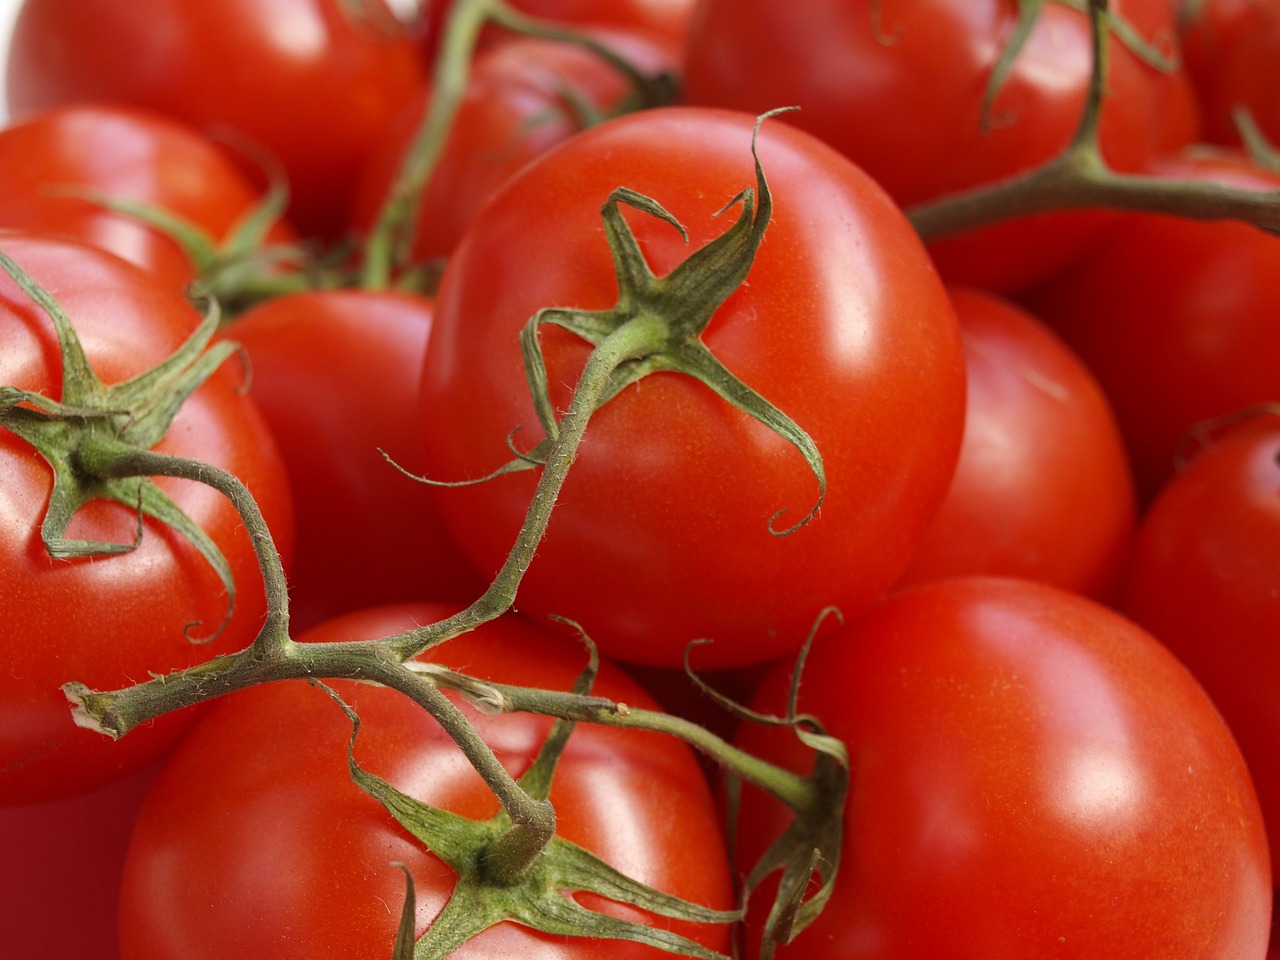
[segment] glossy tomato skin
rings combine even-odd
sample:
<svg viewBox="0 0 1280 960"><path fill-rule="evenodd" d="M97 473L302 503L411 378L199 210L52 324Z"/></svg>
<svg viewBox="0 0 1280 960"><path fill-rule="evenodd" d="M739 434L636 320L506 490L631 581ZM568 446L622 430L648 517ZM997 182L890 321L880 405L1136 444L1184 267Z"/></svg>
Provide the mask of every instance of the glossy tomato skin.
<svg viewBox="0 0 1280 960"><path fill-rule="evenodd" d="M968 388L964 442L951 487L899 585L957 575L980 574L1027 577L1100 598L1111 598L1136 521L1136 500L1124 443L1106 395L1083 361L1045 324L1010 300L973 288L950 289L964 339Z"/></svg>
<svg viewBox="0 0 1280 960"><path fill-rule="evenodd" d="M416 599L471 601L486 586L446 531L429 490L387 462L380 450L411 474L422 473L417 406L423 356L435 305L430 298L396 291L328 290L273 298L242 314L225 334L245 348L252 371L251 394L276 439L287 468L295 507L297 555L290 583L292 621L303 628L339 613L378 603Z"/></svg>
<svg viewBox="0 0 1280 960"><path fill-rule="evenodd" d="M68 195L69 191L92 192L110 198L144 204L188 220L218 242L260 201L260 193L229 154L193 128L156 112L119 105L76 103L34 113L0 130L0 179L6 186L0 197L0 227L60 234L106 249L161 276L176 287L185 288L195 277L192 261L176 242L127 215L114 213L86 199ZM292 231L282 223L272 238L282 243L293 238Z"/></svg>
<svg viewBox="0 0 1280 960"><path fill-rule="evenodd" d="M480 52L473 61L466 91L450 130L448 142L421 198L418 209L412 254L419 262L447 256L479 208L527 162L585 127L584 106L604 117L618 110L631 88L626 78L598 55L574 44L531 37L507 38ZM367 233L379 214L433 95L430 85L417 94L411 109L405 110L395 131L372 155L360 181L353 210L353 224L357 233ZM671 44L636 32L596 29L591 33L649 76L674 71L677 59Z"/></svg>
<svg viewBox="0 0 1280 960"><path fill-rule="evenodd" d="M1126 440L1141 500L1147 503L1173 471L1176 453L1187 431L1199 422L1277 398L1276 356L1280 356L1280 326L1274 321L1280 302L1280 239L1240 222L1204 222L1153 214L1125 214L1070 268L1028 294L1024 301L1059 332L1090 367L1108 394ZM1238 154L1201 152L1165 157L1154 168L1159 175L1260 190L1280 188L1280 176L1257 168Z"/></svg>
<svg viewBox="0 0 1280 960"><path fill-rule="evenodd" d="M1014 27L1018 6L1010 0L860 0L813 0L799 17L789 0L704 0L694 13L684 73L686 102L756 111L794 104L801 109L784 120L816 134L862 167L905 207L1009 177L1048 161L1068 145L1078 125L1091 71L1089 25L1079 11L1048 3L993 102L990 124L984 127L980 108L987 82ZM934 249L942 274L952 282L1014 292L1040 279L1078 253L1107 218L1091 212L1029 218L942 241ZM1164 119L1179 81L1138 61L1126 48L1113 43L1101 131L1103 155L1119 170L1141 170L1167 134ZM1165 0L1132 0L1111 4L1147 37L1172 36L1171 12Z"/></svg>
<svg viewBox="0 0 1280 960"><path fill-rule="evenodd" d="M822 607L836 602L852 613L874 601L901 571L950 479L963 427L963 359L954 312L924 250L897 208L856 168L805 133L770 119L760 128L759 155L771 185L776 213L745 283L716 312L701 339L728 369L808 430L824 458L829 494L814 522L786 537L770 533L771 516L779 530L801 519L818 498L816 478L792 446L691 379L665 372L643 379L595 413L538 552L519 589L516 607L538 619L552 613L577 619L609 655L628 661L678 667L689 640L713 638L697 655L706 669L764 661L799 646ZM754 117L731 112L669 108L638 112L594 127L543 156L504 188L473 222L446 270L425 366L422 409L455 411L424 426L428 473L441 481L483 477L510 457L503 440L519 425L516 444L531 447L540 439L524 379L518 332L538 309L550 305L606 310L617 300L617 283L600 222L600 205L621 184L659 201L690 230L687 246L669 223L625 213L654 272L660 276L727 227L717 211L754 180L750 149ZM528 472L439 494L439 503L458 541L483 571L495 571L511 547L537 478ZM563 412L589 346L555 327L541 333L554 406Z"/></svg>
<svg viewBox="0 0 1280 960"><path fill-rule="evenodd" d="M1280 51L1280 4L1272 0L1211 0L1195 7L1194 12L1186 16L1183 37L1189 70L1194 78L1203 107L1206 140L1217 143L1239 145L1241 138L1235 114L1237 108L1246 108L1265 136L1274 143L1280 133L1280 102L1274 81L1274 62Z"/></svg>
<svg viewBox="0 0 1280 960"><path fill-rule="evenodd" d="M838 636L820 637L805 668L800 704L849 745L853 775L840 876L824 915L778 956L880 960L915 956L952 960L1037 960L1041 958L1262 957L1266 951L1272 896L1266 837L1253 788L1238 749L1213 705L1192 677L1155 639L1107 607L1047 585L1001 578L955 578L902 590ZM808 761L792 736L749 726L738 741L750 750L805 770ZM780 822L777 810L750 795L743 814L744 857ZM783 669L755 705L777 711L788 676Z"/></svg>
<svg viewBox="0 0 1280 960"><path fill-rule="evenodd" d="M416 877L419 936L439 910L455 877L350 780L346 760L352 725L325 693L303 682L285 682L239 692L216 706L165 767L144 806L128 853L121 907L122 960L220 960L238 954L289 960L361 960L389 953L404 896L404 876L390 862L403 861ZM584 725L577 728L560 763L551 794L561 835L589 848L630 875L698 902L727 908L733 901L724 845L709 788L689 748L671 738ZM336 681L333 686L363 719L355 757L366 768L420 799L477 819L496 813L496 802L453 744L421 708L389 689ZM433 658L489 679L567 690L583 665L583 649L572 636L548 633L509 617L437 647ZM452 956L464 958L647 958L668 955L609 941L549 939L505 923L479 936ZM366 610L329 622L299 638L307 641L369 639L439 619L453 608L404 605ZM530 762L548 728L548 720L525 714L486 718L463 706L504 764L516 775ZM639 688L606 663L595 690L641 707L653 703ZM728 949L725 929L684 930L717 950Z"/></svg>
<svg viewBox="0 0 1280 960"><path fill-rule="evenodd" d="M120 556L65 560L50 559L39 534L52 486L52 471L27 443L0 429L0 594L5 670L0 673L0 804L36 802L76 795L140 769L170 748L194 719L193 713L171 715L116 742L74 725L61 685L74 679L107 691L247 645L259 628L265 610L258 565L238 514L222 495L203 485L159 479L155 482L220 546L238 587L235 614L215 643L200 645L187 639L183 629L199 620L194 636L207 636L224 617L227 599L219 578L198 552L177 534L147 519L138 549ZM115 383L149 369L174 351L195 330L199 317L180 292L111 254L69 241L11 233L0 235L0 246L60 302L78 331L90 363L103 383ZM255 495L286 560L291 552L292 514L284 468L264 422L242 391L243 371L230 362L187 400L158 450L218 465L238 476ZM6 277L0 284L0 383L60 397L61 371L55 335L47 317ZM137 512L116 502L94 501L77 514L69 533L82 538L128 543L137 537Z"/></svg>
<svg viewBox="0 0 1280 960"><path fill-rule="evenodd" d="M8 58L7 94L10 113L16 116L65 102L113 100L159 110L203 129L229 130L277 156L288 175L293 195L291 218L303 232L329 234L342 230L353 184L370 143L376 142L423 79L423 66L412 41L381 0L351 6L336 0L219 0L194 4L184 0L152 0L124 5L106 0L26 0L16 20Z"/></svg>
<svg viewBox="0 0 1280 960"><path fill-rule="evenodd" d="M1167 484L1142 520L1128 565L1120 608L1164 642L1202 682L1229 723L1249 763L1272 837L1280 837L1280 767L1275 746L1280 735L1280 711L1274 694L1280 673L1280 466L1280 424L1273 418L1244 426L1213 444ZM1272 859L1275 873L1280 844L1273 842Z"/></svg>

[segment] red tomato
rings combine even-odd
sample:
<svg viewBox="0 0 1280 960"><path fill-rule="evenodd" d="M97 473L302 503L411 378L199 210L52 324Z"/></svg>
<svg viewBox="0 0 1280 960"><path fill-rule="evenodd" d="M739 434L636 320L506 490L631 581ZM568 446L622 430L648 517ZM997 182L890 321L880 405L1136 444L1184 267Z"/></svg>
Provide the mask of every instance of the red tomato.
<svg viewBox="0 0 1280 960"><path fill-rule="evenodd" d="M324 692L301 682L259 686L220 701L167 763L144 805L127 858L121 906L121 943L123 960L155 960L270 956L276 960L389 956L406 880L391 861L406 863L417 886L417 935L421 935L453 888L455 877L351 780L346 763L352 724ZM558 767L552 791L560 835L586 847L638 880L700 903L727 909L734 902L725 850L711 792L690 750L674 738L585 725L576 729ZM477 820L494 815L497 803L452 742L421 708L389 689L339 681L334 686L363 719L355 755L362 766L419 799ZM585 659L579 643L507 616L433 650L432 657L486 679L568 690ZM669 956L654 950L608 941L547 937L504 923L478 936L453 957L618 958ZM487 718L463 707L507 768L517 775L528 765L549 729L549 721L527 713ZM373 638L439 619L451 609L414 605L369 610L329 622L300 639L313 641ZM652 705L642 690L606 663L595 690L637 706ZM721 951L728 947L725 928L689 929L680 930ZM603 907L592 897L591 905L635 920L644 917L632 908Z"/></svg>
<svg viewBox="0 0 1280 960"><path fill-rule="evenodd" d="M1056 328L1092 369L1110 398L1129 450L1141 499L1148 501L1172 473L1176 448L1186 431L1198 422L1278 397L1277 359L1280 355L1280 238L1240 222L1203 222L1152 214L1125 214L1077 262L1027 297L1030 308ZM1263 172L1240 156L1198 153L1165 158L1154 168L1159 175L1268 191L1280 187L1280 175Z"/></svg>
<svg viewBox="0 0 1280 960"><path fill-rule="evenodd" d="M693 21L685 70L686 101L756 111L794 104L802 108L784 119L819 136L864 168L902 205L908 206L1009 177L1046 162L1067 146L1078 125L1091 70L1090 28L1084 15L1061 4L1048 4L992 103L991 122L984 127L981 111L986 85L1014 26L1018 5L1010 0L862 0L809 0L801 17L790 0L703 0ZM944 276L953 282L1014 290L1040 279L1080 251L1106 218L1096 213L1033 217L936 244L933 251ZM1109 162L1122 171L1142 169L1169 133L1164 119L1179 81L1144 64L1119 43L1113 43L1102 118L1102 148ZM1173 33L1167 0L1118 0L1111 5L1150 37Z"/></svg>
<svg viewBox="0 0 1280 960"><path fill-rule="evenodd" d="M510 5L520 12L573 27L597 27L620 28L652 35L682 46L686 37L696 0L511 0ZM455 0L425 0L422 15L423 48L431 59L437 54L446 20Z"/></svg>
<svg viewBox="0 0 1280 960"><path fill-rule="evenodd" d="M583 128L587 108L604 116L616 111L632 88L626 78L598 55L574 44L519 36L500 42L476 55L466 92L449 134L447 146L420 201L412 254L419 262L448 255L477 210L525 163ZM354 227L364 234L375 221L431 99L430 88L422 89L395 132L373 155L358 188L353 214ZM649 75L674 70L676 57L669 47L635 33L596 30L592 33Z"/></svg>
<svg viewBox="0 0 1280 960"><path fill-rule="evenodd" d="M806 665L799 705L849 745L853 773L840 873L825 913L778 956L872 960L924 957L951 960L1192 957L1208 960L1263 956L1268 940L1272 895L1266 835L1244 761L1209 699L1184 667L1143 630L1101 605L1047 585L997 578L958 578L902 590L838 636L820 636ZM808 770L794 735L748 725L739 742L754 753ZM747 793L742 823L745 863L780 821L772 803ZM774 711L787 678L783 670L755 706Z"/></svg>
<svg viewBox="0 0 1280 960"><path fill-rule="evenodd" d="M423 356L435 306L430 299L405 293L356 290L331 290L274 298L241 315L226 334L246 349L252 372L251 393L278 442L288 470L296 514L296 559L290 580L292 622L304 627L338 613L375 603L416 599L471 601L486 586L446 533L429 491L388 464L380 449L411 473L421 473L420 422L410 413L416 409Z"/></svg>
<svg viewBox="0 0 1280 960"><path fill-rule="evenodd" d="M113 252L162 276L176 287L185 288L195 277L190 257L172 239L132 218L59 191L91 191L111 198L146 204L185 219L219 241L259 202L259 192L227 154L195 130L160 114L125 106L74 104L32 114L0 131L0 180L6 187L0 195L0 227L68 236ZM274 232L277 242L292 239L292 232L282 225Z"/></svg>
<svg viewBox="0 0 1280 960"><path fill-rule="evenodd" d="M161 478L154 482L221 547L238 588L234 615L214 644L195 645L183 630L197 620L210 632L225 616L227 596L215 571L188 541L169 528L147 519L138 548L121 556L52 560L39 535L52 487L52 471L24 440L0 428L0 592L5 670L0 671L0 803L32 802L71 796L117 779L146 765L172 746L195 716L172 715L117 743L75 725L61 684L75 680L107 690L246 646L261 626L264 607L259 568L239 514L221 494L200 484ZM103 382L110 385L144 372L174 352L200 320L182 293L113 255L75 243L12 233L0 235L0 247L54 296L74 323L91 366ZM235 474L253 491L286 558L291 544L292 517L284 468L265 425L242 389L242 373L233 363L220 370L186 401L157 450L217 465ZM54 329L45 314L5 275L0 281L0 384L61 397L61 367ZM138 529L137 511L114 501L92 501L79 512L69 532L75 537L119 543L133 543Z"/></svg>
<svg viewBox="0 0 1280 960"><path fill-rule="evenodd" d="M8 58L7 97L14 116L66 102L113 100L157 109L201 128L232 129L277 155L287 172L294 199L290 217L304 232L334 233L344 226L352 188L370 145L378 141L423 80L423 68L412 41L381 0L364 0L356 6L339 0L151 0L120 5L111 0L26 0L15 23Z"/></svg>
<svg viewBox="0 0 1280 960"><path fill-rule="evenodd" d="M708 669L766 660L800 646L818 612L834 602L851 613L873 602L900 573L949 483L963 428L963 357L954 312L922 246L896 206L855 167L815 139L789 125L768 121L760 128L759 154L771 184L776 213L746 281L715 312L701 339L728 369L808 431L825 460L829 494L815 520L787 537L772 534L769 519L785 508L778 530L804 517L819 496L814 475L792 445L688 376L662 372L631 386L595 413L537 555L520 588L517 605L526 614L572 616L612 657L677 667L689 640L713 637L698 659ZM519 335L527 320L546 305L607 311L619 298L614 266L601 224L600 206L621 184L655 199L687 226L690 242L655 216L625 214L653 271L660 277L727 227L715 214L754 179L750 149L754 118L742 113L669 107L627 115L586 130L527 167L482 210L455 252L444 277L424 371L423 410L451 412L424 422L428 475L441 481L483 477L510 457L504 439L519 425L516 444L531 447L541 438L523 371ZM495 571L512 545L537 478L531 471L440 493L439 504L455 537L483 572ZM563 412L590 345L561 329L548 326L541 335L553 405Z"/></svg>
<svg viewBox="0 0 1280 960"><path fill-rule="evenodd" d="M1280 422L1274 418L1221 440L1196 459L1164 488L1141 523L1129 564L1121 608L1165 643L1202 682L1230 725L1248 761L1272 836L1280 838L1280 706L1274 693L1280 681L1280 464ZM1272 846L1273 873L1280 862L1280 845Z"/></svg>
<svg viewBox="0 0 1280 960"><path fill-rule="evenodd" d="M1238 106L1247 108L1266 136L1273 142L1280 140L1280 89L1274 81L1274 64L1280 52L1280 3L1275 0L1208 0L1197 5L1185 23L1183 37L1189 70L1194 77L1203 107L1205 135L1211 142L1237 145L1241 138L1234 112Z"/></svg>
<svg viewBox="0 0 1280 960"><path fill-rule="evenodd" d="M56 957L62 955L70 942L84 956L100 960L119 960L117 908L121 876L130 832L145 795L160 767L157 763L120 781L70 799L0 809L0 842L5 852L7 870L0 872L0 922L4 923L6 949L13 957Z"/></svg>
<svg viewBox="0 0 1280 960"><path fill-rule="evenodd" d="M1111 595L1135 521L1135 498L1123 442L1104 392L1082 361L1038 319L1003 298L975 290L954 287L951 292L965 342L968 391L964 442L951 488L900 584L965 574L991 574L1028 577L1101 598Z"/></svg>

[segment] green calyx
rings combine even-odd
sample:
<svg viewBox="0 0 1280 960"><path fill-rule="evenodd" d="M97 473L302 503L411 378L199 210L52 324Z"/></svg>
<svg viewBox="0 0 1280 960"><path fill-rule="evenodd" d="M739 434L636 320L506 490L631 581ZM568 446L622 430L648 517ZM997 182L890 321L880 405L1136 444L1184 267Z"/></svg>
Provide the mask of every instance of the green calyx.
<svg viewBox="0 0 1280 960"><path fill-rule="evenodd" d="M36 449L54 472L53 488L41 527L41 539L51 557L64 560L129 553L140 544L145 516L159 521L187 538L216 572L228 593L224 625L234 611L235 587L229 564L211 538L148 478L163 473L177 474L176 465L186 461L150 451L164 436L184 401L238 348L227 341L209 346L218 325L218 310L212 306L195 332L174 354L144 374L111 386L104 385L91 368L69 317L49 294L6 254L0 251L0 266L53 322L60 346L63 373L61 401L11 386L0 387L0 424ZM67 538L67 531L75 514L87 503L98 499L115 500L138 512L138 536L129 544ZM200 641L213 640L222 626Z"/></svg>
<svg viewBox="0 0 1280 960"><path fill-rule="evenodd" d="M627 188L615 189L602 207L602 217L617 276L620 297L607 312L548 307L530 318L521 335L526 378L545 438L529 452L515 451L516 457L486 478L546 465L558 445L562 430L549 396L546 366L538 335L545 324L563 328L596 346L595 356L609 356L600 383L588 383L586 372L577 390L593 392L596 410L633 384L660 370L691 376L795 446L811 469L820 487L814 504L801 520L780 531L773 525L783 511L770 518L770 532L786 536L808 523L818 513L826 494L826 476L822 457L810 435L790 417L727 369L700 338L715 312L746 279L771 218L772 198L755 146L760 124L780 110L759 117L751 143L757 183L735 196L721 212L739 206L738 218L724 233L697 250L665 276L655 276L620 208L625 205L666 222L687 239L685 227L655 200Z"/></svg>
<svg viewBox="0 0 1280 960"><path fill-rule="evenodd" d="M412 875L406 870L406 897L393 952L393 960L438 960L484 931L502 922L511 922L554 936L628 940L699 960L728 960L725 956L671 931L610 916L579 904L573 894L588 892L613 902L629 904L657 916L703 924L731 924L740 920L743 912L712 909L659 891L621 873L594 854L556 834L554 814L548 800L555 768L577 722L558 718L532 763L519 780L519 787L538 805L541 816L517 824L506 808L487 821L476 821L432 806L407 795L357 764L353 752L360 725L359 717L332 689L325 687L354 725L347 758L352 781L381 804L400 824L459 876L448 902L421 937L415 940L416 896ZM598 670L598 659L590 642L591 659L572 689L575 695L587 696Z"/></svg>

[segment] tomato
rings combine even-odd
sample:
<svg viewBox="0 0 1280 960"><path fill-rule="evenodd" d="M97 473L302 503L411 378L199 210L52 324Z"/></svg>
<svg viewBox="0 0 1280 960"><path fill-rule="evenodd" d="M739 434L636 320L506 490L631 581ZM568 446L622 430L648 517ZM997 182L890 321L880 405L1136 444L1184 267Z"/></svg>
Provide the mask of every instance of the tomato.
<svg viewBox="0 0 1280 960"><path fill-rule="evenodd" d="M288 470L296 515L296 559L289 584L293 624L306 626L340 612L376 603L414 599L470 601L486 586L447 535L428 490L390 465L379 451L384 451L407 471L421 473L419 425L415 417L423 354L432 320L433 302L425 297L392 291L332 290L290 295L269 300L238 317L226 334L246 349L252 371L251 394L277 441Z"/></svg>
<svg viewBox="0 0 1280 960"><path fill-rule="evenodd" d="M1212 142L1237 145L1241 139L1234 112L1239 107L1247 108L1265 136L1273 142L1280 138L1280 102L1272 75L1276 56L1280 53L1280 4L1273 0L1210 0L1197 6L1185 25L1183 35L1189 69L1194 78L1203 107L1206 138Z"/></svg>
<svg viewBox="0 0 1280 960"><path fill-rule="evenodd" d="M188 481L159 478L154 482L221 548L237 588L234 614L215 642L201 645L189 640L185 629L198 620L197 636L209 636L224 617L229 599L217 574L191 543L173 530L147 518L137 548L121 555L52 560L39 535L52 488L52 470L27 442L5 429L0 431L0 611L5 669L0 672L0 804L64 798L105 784L143 767L171 747L194 718L194 713L169 716L119 743L75 725L61 685L73 679L107 691L159 672L197 664L216 653L245 647L261 627L264 605L259 567L239 514L220 492ZM74 242L0 233L0 247L59 302L77 329L90 365L106 385L143 373L174 352L195 329L200 318L181 292L113 255ZM219 466L238 476L255 495L288 562L292 517L285 471L265 425L242 389L242 372L229 362L188 398L157 450ZM0 384L61 397L60 355L51 321L6 275L0 282ZM94 500L78 512L68 533L78 538L128 544L138 538L138 510L114 501Z"/></svg>
<svg viewBox="0 0 1280 960"><path fill-rule="evenodd" d="M610 28L648 34L665 42L683 46L697 0L510 0L510 6L520 12L575 28ZM429 58L434 58L438 52L449 12L459 0L426 0L421 16L422 44Z"/></svg>
<svg viewBox="0 0 1280 960"><path fill-rule="evenodd" d="M1156 640L1122 616L1081 596L1030 581L978 577L938 581L903 590L837 635L820 635L804 669L798 709L815 715L849 746L853 774L840 872L825 913L778 956L864 960L915 956L955 960L1035 960L1039 958L1262 957L1267 945L1272 896L1266 835L1248 771L1226 726L1197 682ZM747 725L738 742L754 753L808 770L797 739L788 732ZM745 861L781 821L772 804L747 794L740 833ZM777 712L788 678L777 673L754 706Z"/></svg>
<svg viewBox="0 0 1280 960"><path fill-rule="evenodd" d="M902 584L960 574L995 574L1033 578L1099 597L1111 596L1135 522L1135 497L1124 445L1106 396L1084 363L1043 323L1008 300L975 289L953 288L951 294L965 342L968 391L964 442L950 490L902 580Z"/></svg>
<svg viewBox="0 0 1280 960"><path fill-rule="evenodd" d="M794 104L801 108L784 119L819 136L865 169L902 205L908 207L962 190L999 181L1048 161L1066 147L1077 127L1092 67L1087 18L1063 5L1048 3L992 103L990 123L983 125L982 105L987 83L1014 28L1018 5L1010 0L885 0L879 3L820 0L808 3L801 18L789 0L706 0L696 9L684 72L686 101L756 111ZM1013 291L1040 279L1078 253L1107 218L1092 212L1029 218L938 243L932 248L944 277L953 282ZM1178 80L1142 63L1123 44L1112 44L1100 144L1109 163L1121 170L1141 170L1170 134L1166 118L1171 98L1179 97ZM1149 38L1173 33L1166 0L1131 0L1110 5Z"/></svg>
<svg viewBox="0 0 1280 960"><path fill-rule="evenodd" d="M1218 440L1164 487L1141 523L1128 568L1120 608L1163 641L1202 682L1229 723L1249 763L1272 837L1280 836L1280 760L1275 747L1280 734L1280 712L1274 694L1280 670L1280 533L1280 423L1270 418ZM1280 848L1272 845L1273 872Z"/></svg>
<svg viewBox="0 0 1280 960"><path fill-rule="evenodd" d="M8 60L7 98L13 116L72 101L118 101L156 109L204 129L229 129L274 154L286 169L294 199L290 219L304 232L327 235L342 230L353 184L371 143L376 143L423 81L423 67L412 40L381 0L366 0L355 6L338 0L223 0L195 3L184 0L150 0L122 5L110 0L26 0L14 25Z"/></svg>
<svg viewBox="0 0 1280 960"><path fill-rule="evenodd" d="M803 518L819 497L815 476L793 445L689 377L661 371L630 386L596 412L515 604L529 616L563 615L578 620L606 653L625 661L678 667L689 640L714 638L698 655L705 669L765 661L800 646L818 612L831 603L853 612L873 602L899 574L950 480L963 428L963 356L954 311L922 246L892 201L848 161L797 128L769 120L759 130L759 151L777 210L747 279L712 315L701 339L725 367L807 431L824 459L829 491L815 520L785 537L771 532L771 517L779 531ZM528 319L545 306L609 310L619 291L599 209L616 187L626 186L663 204L690 232L687 246L672 225L652 216L625 214L651 269L660 276L727 228L715 214L754 180L750 149L754 117L739 113L676 107L629 114L588 129L527 166L479 213L446 267L425 363L422 410L433 412L423 426L428 476L445 482L484 477L511 457L503 438L526 450L542 439L524 376L519 335ZM451 531L482 572L495 572L512 545L534 488L534 470L439 492L438 501ZM550 325L541 334L552 404L563 412L590 345Z"/></svg>
<svg viewBox="0 0 1280 960"><path fill-rule="evenodd" d="M132 218L62 191L91 191L108 198L141 203L185 219L219 242L259 201L259 192L227 153L195 130L158 113L119 105L73 104L33 114L0 130L0 179L6 186L0 197L0 227L69 236L117 254L160 275L175 286L184 289L195 277L192 259L172 239ZM280 224L272 238L279 243L292 239L291 230Z"/></svg>
<svg viewBox="0 0 1280 960"><path fill-rule="evenodd" d="M352 724L325 693L304 682L270 684L240 692L219 703L167 762L145 803L128 851L121 904L121 943L123 960L271 957L275 960L388 956L405 892L405 878L390 862L406 863L417 883L417 935L421 935L453 888L455 877L352 781L346 764ZM658 735L579 725L562 756L551 793L560 835L585 846L631 876L697 902L726 908L734 902L725 849L709 786L686 745ZM496 801L445 734L421 708L389 689L336 681L333 686L362 718L355 758L362 766L421 800L478 820L496 813ZM506 617L434 649L431 657L483 678L567 690L585 661L578 641ZM543 936L503 923L482 934L453 956L557 958L668 956L618 942ZM437 619L452 610L425 604L367 610L325 624L299 639L310 641L373 638ZM509 770L519 775L548 733L549 721L529 714L486 717L462 707ZM606 663L595 690L641 707L653 703L639 688ZM716 950L728 948L725 929L685 930ZM591 907L640 918L635 909L603 906L591 898Z"/></svg>
<svg viewBox="0 0 1280 960"><path fill-rule="evenodd" d="M0 809L0 837L8 869L0 873L0 897L7 950L17 957L53 957L61 954L71 942L84 955L100 960L119 960L117 912L117 898L130 831L144 797L160 768L156 763L119 781L70 799ZM83 893L88 886L93 895Z"/></svg>
<svg viewBox="0 0 1280 960"><path fill-rule="evenodd" d="M450 130L446 147L418 207L413 255L419 262L448 255L478 208L527 162L584 127L588 121L587 110L605 116L620 108L631 87L626 77L596 54L573 44L519 36L497 43L476 55L465 94ZM352 216L357 232L364 233L374 223L431 99L430 87L423 89L393 135L373 154L360 183ZM675 54L658 42L635 33L596 30L593 34L648 75L674 70Z"/></svg>
<svg viewBox="0 0 1280 960"><path fill-rule="evenodd" d="M1274 320L1280 305L1280 239L1240 222L1203 222L1155 214L1125 214L1077 262L1026 297L1028 305L1059 332L1092 369L1110 399L1125 438L1142 501L1148 501L1172 473L1175 453L1182 437L1195 423L1278 397L1275 357L1280 356L1280 327ZM1280 186L1280 175L1265 172L1236 154L1187 153L1162 159L1154 168L1159 175L1271 191Z"/></svg>

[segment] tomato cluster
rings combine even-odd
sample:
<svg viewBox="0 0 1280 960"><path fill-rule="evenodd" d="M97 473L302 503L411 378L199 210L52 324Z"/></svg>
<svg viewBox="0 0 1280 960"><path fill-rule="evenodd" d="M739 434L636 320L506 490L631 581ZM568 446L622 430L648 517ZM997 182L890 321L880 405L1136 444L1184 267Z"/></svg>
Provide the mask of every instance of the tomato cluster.
<svg viewBox="0 0 1280 960"><path fill-rule="evenodd" d="M1263 960L1270 946L1280 803L1280 195L1280 101L1265 74L1280 48L1276 0L809 0L360 0L24 0L12 32L0 157L0 842L18 861L0 882L0 913L17 956L52 956L69 939L103 960L437 956L707 956L981 960L1087 957ZM527 828L503 787L555 809L554 834L521 862L510 848ZM120 722L142 682L169 706Z"/></svg>

